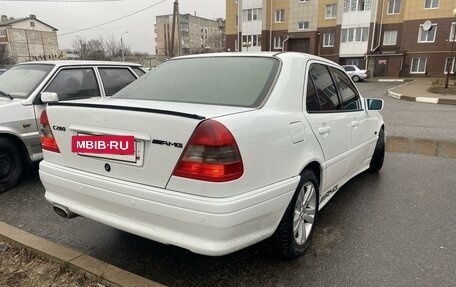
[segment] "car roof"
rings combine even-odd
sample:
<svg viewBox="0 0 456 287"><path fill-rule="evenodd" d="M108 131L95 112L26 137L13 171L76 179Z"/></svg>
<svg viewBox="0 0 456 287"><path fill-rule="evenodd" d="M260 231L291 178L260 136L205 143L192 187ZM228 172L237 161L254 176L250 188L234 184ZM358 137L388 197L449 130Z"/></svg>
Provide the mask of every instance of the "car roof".
<svg viewBox="0 0 456 287"><path fill-rule="evenodd" d="M309 60L317 60L339 66L338 64L334 62L324 58L314 55L305 53L295 52L286 52L274 51L272 52L232 52L214 53L200 54L181 56L173 58L170 60L179 59L199 58L216 57L265 57L276 58L293 57L297 57L306 58Z"/></svg>
<svg viewBox="0 0 456 287"><path fill-rule="evenodd" d="M141 67L141 65L139 64L126 62L104 61L81 60L80 60L51 60L47 61L41 61L25 62L17 64L18 65L33 64L48 64L58 66L82 66L86 65L95 66L126 66Z"/></svg>

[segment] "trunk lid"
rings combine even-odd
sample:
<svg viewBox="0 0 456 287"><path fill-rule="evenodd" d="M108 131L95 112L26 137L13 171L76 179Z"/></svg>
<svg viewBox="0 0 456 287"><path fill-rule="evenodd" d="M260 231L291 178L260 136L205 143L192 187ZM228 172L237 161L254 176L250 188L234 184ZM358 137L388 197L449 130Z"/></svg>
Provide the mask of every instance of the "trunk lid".
<svg viewBox="0 0 456 287"><path fill-rule="evenodd" d="M206 105L135 100L114 99L96 99L66 102L48 106L47 113L52 130L60 151L62 161L65 166L105 176L158 187L165 188L182 153L193 132L199 123L205 119L254 110L250 108ZM134 156L89 155L84 155L72 152L72 136L79 135L117 135L134 136L136 148ZM51 161L53 157L45 158Z"/></svg>

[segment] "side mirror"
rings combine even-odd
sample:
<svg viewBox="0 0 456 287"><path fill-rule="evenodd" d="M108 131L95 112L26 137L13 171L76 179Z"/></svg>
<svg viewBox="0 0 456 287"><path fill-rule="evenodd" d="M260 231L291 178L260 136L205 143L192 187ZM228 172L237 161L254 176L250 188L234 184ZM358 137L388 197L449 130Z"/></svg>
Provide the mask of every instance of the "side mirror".
<svg viewBox="0 0 456 287"><path fill-rule="evenodd" d="M59 101L58 94L53 92L43 92L41 95L41 101L46 104L47 103L58 103Z"/></svg>
<svg viewBox="0 0 456 287"><path fill-rule="evenodd" d="M380 111L383 109L384 101L381 99L366 99L366 102L367 110Z"/></svg>

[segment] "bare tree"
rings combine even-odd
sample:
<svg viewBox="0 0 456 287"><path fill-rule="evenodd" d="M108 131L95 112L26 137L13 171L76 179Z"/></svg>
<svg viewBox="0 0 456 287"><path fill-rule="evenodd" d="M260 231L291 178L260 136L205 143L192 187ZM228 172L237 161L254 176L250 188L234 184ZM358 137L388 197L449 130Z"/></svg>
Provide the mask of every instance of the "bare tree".
<svg viewBox="0 0 456 287"><path fill-rule="evenodd" d="M10 56L9 58L9 53L2 47L6 47L6 45L2 45L1 47L0 45L0 67L8 67L15 64L15 62Z"/></svg>
<svg viewBox="0 0 456 287"><path fill-rule="evenodd" d="M117 41L113 35L110 35L108 39L104 41L107 57L111 59L121 56L121 48L120 41Z"/></svg>
<svg viewBox="0 0 456 287"><path fill-rule="evenodd" d="M84 60L87 59L88 51L88 44L86 39L79 37L81 36L76 36L76 39L73 39L72 44L73 49L77 51L79 51L79 55L80 59Z"/></svg>
<svg viewBox="0 0 456 287"><path fill-rule="evenodd" d="M94 60L105 60L106 58L106 54L104 45L104 41L100 35L98 39L92 39L88 41L87 45L88 55L87 59Z"/></svg>

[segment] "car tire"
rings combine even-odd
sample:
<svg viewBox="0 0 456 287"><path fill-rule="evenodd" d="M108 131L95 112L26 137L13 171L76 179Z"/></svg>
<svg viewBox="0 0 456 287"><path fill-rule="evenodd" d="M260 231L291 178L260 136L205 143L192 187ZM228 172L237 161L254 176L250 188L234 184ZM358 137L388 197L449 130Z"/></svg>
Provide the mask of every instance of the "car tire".
<svg viewBox="0 0 456 287"><path fill-rule="evenodd" d="M385 150L385 138L384 129L382 128L379 133L379 135L374 151L370 164L368 171L371 172L378 172L382 167L384 162Z"/></svg>
<svg viewBox="0 0 456 287"><path fill-rule="evenodd" d="M318 180L313 172L305 169L301 175L301 179L294 195L286 210L284 215L274 235L278 250L281 255L288 259L293 259L303 255L309 244L313 234L318 212L319 196Z"/></svg>
<svg viewBox="0 0 456 287"><path fill-rule="evenodd" d="M359 82L361 80L359 76L355 75L352 77L352 80L355 82Z"/></svg>
<svg viewBox="0 0 456 287"><path fill-rule="evenodd" d="M16 146L13 141L5 138L0 138L0 194L16 186L20 178L22 171L23 167L23 163L20 154L19 150Z"/></svg>

